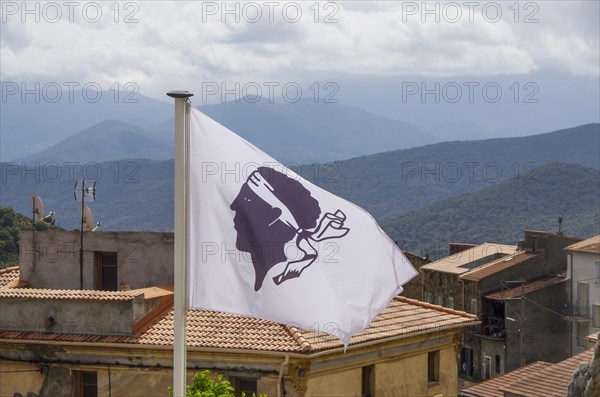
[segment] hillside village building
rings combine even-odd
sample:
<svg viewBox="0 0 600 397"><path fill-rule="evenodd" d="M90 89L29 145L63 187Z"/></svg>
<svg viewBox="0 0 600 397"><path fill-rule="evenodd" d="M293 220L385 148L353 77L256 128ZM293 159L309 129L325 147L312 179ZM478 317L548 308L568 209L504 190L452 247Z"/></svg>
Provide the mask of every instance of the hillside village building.
<svg viewBox="0 0 600 397"><path fill-rule="evenodd" d="M78 232L51 231L36 234L34 247L31 232L21 233L20 267L0 270L0 368L3 396L164 396L172 382L173 304L173 235L169 233L137 233L103 232L86 233L83 269L83 289L79 289L80 275ZM464 330L480 323L474 315L402 297L397 297L376 318L365 331L353 337L346 353L340 341L319 331L318 323L313 330L304 330L288 325L230 314L201 310L189 310L187 316L188 382L196 372L206 369L223 374L239 391L265 393L269 396L375 396L386 395L453 396L457 394L458 344Z"/></svg>
<svg viewBox="0 0 600 397"><path fill-rule="evenodd" d="M494 378L462 390L459 395L463 397L566 397L570 380L573 373L581 363L591 361L594 354L594 349L588 349L574 356L554 364L541 361L537 361Z"/></svg>
<svg viewBox="0 0 600 397"><path fill-rule="evenodd" d="M568 246L565 249L568 254L568 263L567 276L569 280L570 296L571 339L570 343L572 354L576 354L589 348L587 335L600 332L600 234L593 237Z"/></svg>
<svg viewBox="0 0 600 397"><path fill-rule="evenodd" d="M422 267L423 289L424 300L451 308L466 311L479 317L481 324L468 330L461 341L460 360L461 374L478 379L488 379L534 361L558 362L570 356L567 318L568 286L566 274L566 252L562 249L580 239L536 231L526 231L524 240L517 246L485 243L474 247L464 246L464 250Z"/></svg>

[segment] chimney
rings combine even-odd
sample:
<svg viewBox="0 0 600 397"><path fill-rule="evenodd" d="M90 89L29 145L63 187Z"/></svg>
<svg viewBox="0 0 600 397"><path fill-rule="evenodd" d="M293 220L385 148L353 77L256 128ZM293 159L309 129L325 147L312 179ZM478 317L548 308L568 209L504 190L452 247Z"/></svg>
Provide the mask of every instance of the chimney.
<svg viewBox="0 0 600 397"><path fill-rule="evenodd" d="M557 235L563 235L562 230L562 226L563 218L562 216L558 218L558 230Z"/></svg>
<svg viewBox="0 0 600 397"><path fill-rule="evenodd" d="M523 243L519 243L520 248L521 248L528 252L539 252L543 250L540 247L540 239L548 234L544 231L526 230L524 232L524 239Z"/></svg>

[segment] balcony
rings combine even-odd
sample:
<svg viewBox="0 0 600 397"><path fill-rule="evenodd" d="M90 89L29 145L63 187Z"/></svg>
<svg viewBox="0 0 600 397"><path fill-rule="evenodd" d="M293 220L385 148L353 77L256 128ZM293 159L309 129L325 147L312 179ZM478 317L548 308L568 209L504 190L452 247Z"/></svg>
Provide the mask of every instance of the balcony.
<svg viewBox="0 0 600 397"><path fill-rule="evenodd" d="M572 305L571 306L571 310L572 316L581 319L590 319L591 317L591 312L590 305L584 305L577 303Z"/></svg>

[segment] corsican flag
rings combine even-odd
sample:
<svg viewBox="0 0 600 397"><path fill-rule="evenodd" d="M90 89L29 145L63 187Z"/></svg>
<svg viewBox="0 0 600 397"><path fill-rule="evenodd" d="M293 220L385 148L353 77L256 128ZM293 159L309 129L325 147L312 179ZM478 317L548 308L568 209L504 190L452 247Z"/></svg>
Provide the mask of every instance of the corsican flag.
<svg viewBox="0 0 600 397"><path fill-rule="evenodd" d="M189 215L189 257L188 286L190 307L241 314L328 333L340 338L346 346L352 335L364 329L416 273L408 260L368 213L359 207L308 182L254 146L197 110L191 109L190 119L189 172L190 210Z"/></svg>

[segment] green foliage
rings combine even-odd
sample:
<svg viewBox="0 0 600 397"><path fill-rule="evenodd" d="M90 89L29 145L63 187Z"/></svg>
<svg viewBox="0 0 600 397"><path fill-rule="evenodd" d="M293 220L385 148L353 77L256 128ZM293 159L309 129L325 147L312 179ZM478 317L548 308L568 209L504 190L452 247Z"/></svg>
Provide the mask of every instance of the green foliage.
<svg viewBox="0 0 600 397"><path fill-rule="evenodd" d="M523 231L527 229L542 230L553 232L558 230L558 218L563 217L562 232L567 235L577 237L590 237L600 233L600 171L572 164L553 163L540 166L533 169L517 178L513 178L483 189L439 202L394 218L382 222L382 227L398 244L402 249L424 255L429 254L434 260L446 255L449 242L479 243L488 242L514 244L523 237Z"/></svg>
<svg viewBox="0 0 600 397"><path fill-rule="evenodd" d="M205 370L196 374L193 379L192 384L187 386L186 393L186 397L235 397L235 391L228 380L224 379L222 374L218 374L215 381L211 378L212 373L208 370ZM173 394L173 389L169 388L171 395ZM268 397L262 394L258 397ZM242 392L242 397L245 397L245 393ZM252 397L255 397L254 392Z"/></svg>
<svg viewBox="0 0 600 397"><path fill-rule="evenodd" d="M0 269L18 265L19 259L19 244L18 235L20 231L32 231L31 219L14 211L13 209L5 207L0 207ZM48 225L42 222L36 222L35 227L36 231L56 229L56 227Z"/></svg>

